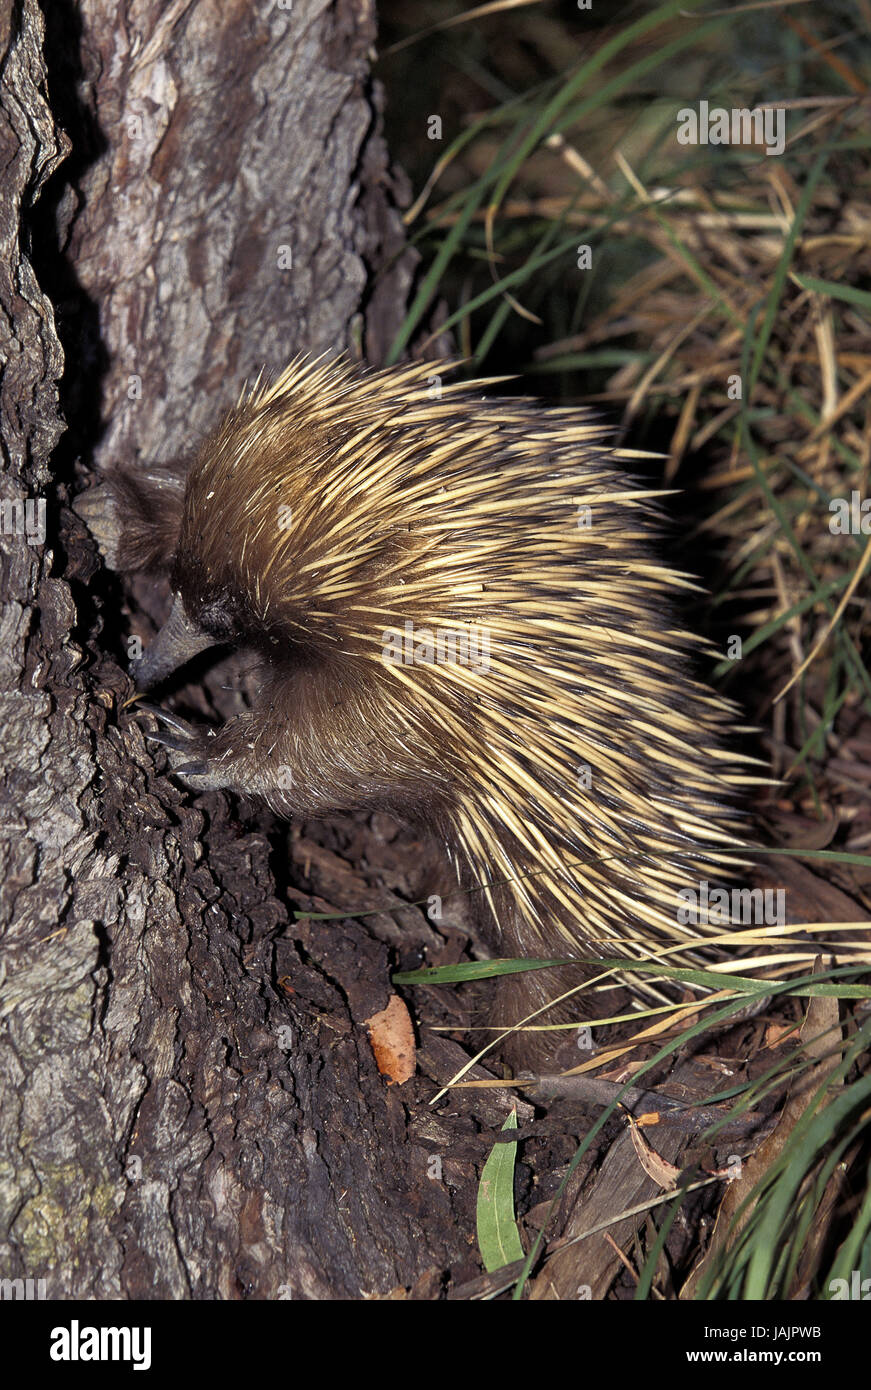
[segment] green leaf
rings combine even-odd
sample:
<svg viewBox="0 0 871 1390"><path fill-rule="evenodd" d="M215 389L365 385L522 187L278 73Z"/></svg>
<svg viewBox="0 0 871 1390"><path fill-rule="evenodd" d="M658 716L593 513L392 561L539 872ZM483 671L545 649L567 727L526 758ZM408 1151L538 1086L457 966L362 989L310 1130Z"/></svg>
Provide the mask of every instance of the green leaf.
<svg viewBox="0 0 871 1390"><path fill-rule="evenodd" d="M796 273L794 279L804 288L850 304L865 309L871 309L871 293L859 289L853 286L843 285L838 283Z"/></svg>
<svg viewBox="0 0 871 1390"><path fill-rule="evenodd" d="M432 967L423 967L413 971L395 972L391 977L393 984L436 984L463 983L502 976L510 974L576 964L598 964L597 958L573 959L566 958L551 960L540 960L523 958L513 959L501 959L459 963L450 966Z"/></svg>
<svg viewBox="0 0 871 1390"><path fill-rule="evenodd" d="M477 1238L482 1261L488 1274L525 1257L514 1214L513 1185L517 1143L496 1143L484 1166L478 1191L477 1206ZM516 1110L512 1110L503 1126L503 1132L517 1128Z"/></svg>

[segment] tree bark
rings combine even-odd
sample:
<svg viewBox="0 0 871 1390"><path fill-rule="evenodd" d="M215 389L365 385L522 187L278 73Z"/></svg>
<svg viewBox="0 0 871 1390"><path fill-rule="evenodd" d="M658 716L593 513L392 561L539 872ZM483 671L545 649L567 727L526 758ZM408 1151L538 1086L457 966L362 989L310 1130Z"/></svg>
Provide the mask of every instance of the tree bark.
<svg viewBox="0 0 871 1390"><path fill-rule="evenodd" d="M407 1126L419 1083L389 1089L377 1071L362 1021L388 1002L389 944L357 926L294 924L292 876L268 820L240 822L228 797L190 795L159 771L126 702L127 622L142 635L167 595L142 581L125 589L104 570L68 500L93 471L178 457L234 398L245 378L282 365L296 352L346 347L378 362L399 323L415 265L404 240L368 66L375 25L370 0L294 0L292 7L248 0L54 0L44 20L35 0L22 0L2 23L0 270L5 366L0 386L3 498L47 501L47 543L3 521L3 738L0 1018L0 1277L44 1280L48 1298L346 1298L408 1286L467 1252L475 1165L456 1166L451 1185L431 1178L435 1119ZM226 715L240 696L216 679L193 699Z"/></svg>

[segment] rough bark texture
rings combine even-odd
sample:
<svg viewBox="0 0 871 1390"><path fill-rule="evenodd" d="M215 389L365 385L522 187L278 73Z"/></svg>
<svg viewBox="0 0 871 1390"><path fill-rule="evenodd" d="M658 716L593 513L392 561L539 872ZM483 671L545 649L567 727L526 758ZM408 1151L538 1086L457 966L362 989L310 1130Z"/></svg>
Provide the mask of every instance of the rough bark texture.
<svg viewBox="0 0 871 1390"><path fill-rule="evenodd" d="M357 344L375 362L396 329L411 278L367 70L375 23L369 0L294 0L291 11L265 0L89 0L47 8L47 35L35 0L22 0L3 26L0 298L5 369L0 384L4 497L48 498L48 545L3 534L2 747L3 751L0 1012L0 1277L45 1279L48 1298L354 1297L412 1283L466 1253L474 1178L471 1156L444 1181L433 1181L432 1158L445 1140L435 1116L408 1130L414 1087L388 1089L375 1067L362 1020L387 1003L388 945L353 928L294 926L276 840L237 821L227 797L193 797L158 772L129 710L123 605L160 608L147 585L123 594L65 502L93 469L176 457L236 394L245 376L305 351ZM64 126L73 149L35 211L36 194L64 156ZM63 367L67 434L48 467L62 430L56 387ZM31 222L41 285L26 256ZM214 706L226 714L237 695L216 691Z"/></svg>

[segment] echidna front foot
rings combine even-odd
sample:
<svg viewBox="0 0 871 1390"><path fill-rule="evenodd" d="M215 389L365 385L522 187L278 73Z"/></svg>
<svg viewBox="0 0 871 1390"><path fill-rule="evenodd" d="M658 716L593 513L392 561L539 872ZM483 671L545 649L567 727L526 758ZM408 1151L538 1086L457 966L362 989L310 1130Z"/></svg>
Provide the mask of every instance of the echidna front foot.
<svg viewBox="0 0 871 1390"><path fill-rule="evenodd" d="M139 704L137 712L146 713L166 725L171 732L144 730L145 739L169 749L171 771L193 789L200 791L225 789L230 783L225 770L209 760L206 741L210 738L209 732L197 728L177 715L153 704Z"/></svg>

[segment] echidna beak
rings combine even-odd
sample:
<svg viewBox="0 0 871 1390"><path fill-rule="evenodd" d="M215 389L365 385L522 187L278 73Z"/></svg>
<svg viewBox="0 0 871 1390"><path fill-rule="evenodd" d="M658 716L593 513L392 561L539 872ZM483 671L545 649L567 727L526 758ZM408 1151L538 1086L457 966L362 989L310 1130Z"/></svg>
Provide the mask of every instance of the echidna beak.
<svg viewBox="0 0 871 1390"><path fill-rule="evenodd" d="M149 689L163 680L201 651L215 644L216 639L190 620L185 610L180 594L176 594L168 619L154 640L140 658L130 661L130 673L137 686L143 689Z"/></svg>

